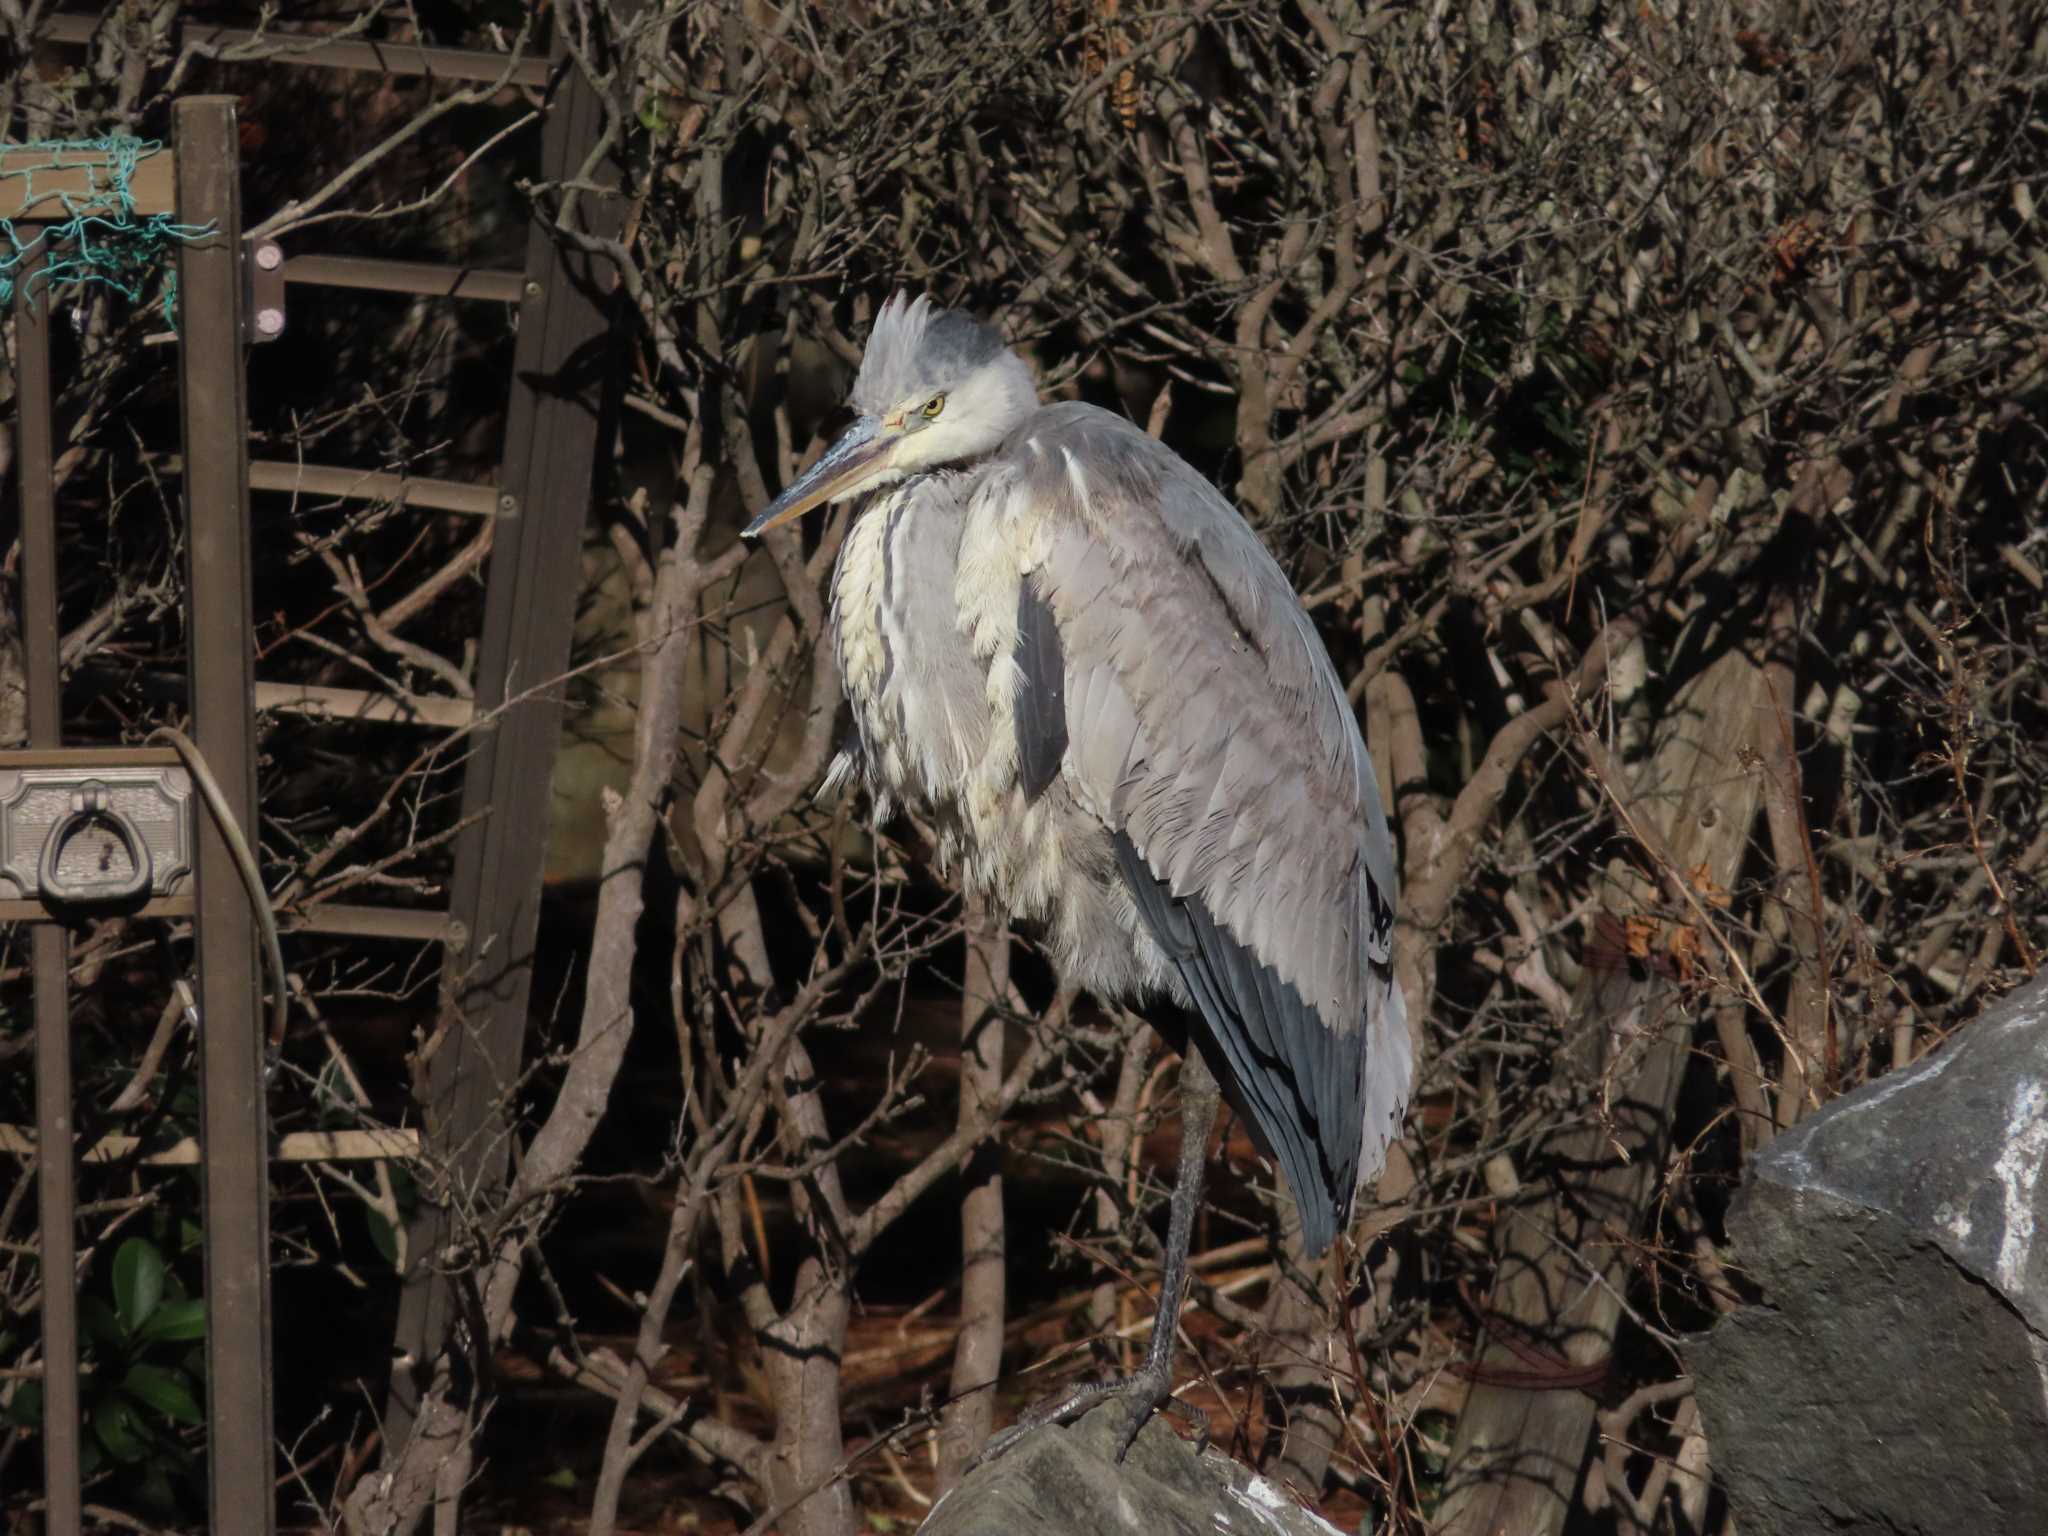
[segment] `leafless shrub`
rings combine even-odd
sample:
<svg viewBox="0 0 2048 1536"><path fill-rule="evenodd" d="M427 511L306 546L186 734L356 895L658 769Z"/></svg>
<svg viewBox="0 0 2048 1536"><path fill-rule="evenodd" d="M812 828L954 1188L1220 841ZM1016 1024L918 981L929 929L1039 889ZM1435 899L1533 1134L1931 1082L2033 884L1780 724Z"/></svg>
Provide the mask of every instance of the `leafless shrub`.
<svg viewBox="0 0 2048 1536"><path fill-rule="evenodd" d="M502 1197L466 1206L455 1253L479 1300L474 1351L521 1350L614 1402L590 1508L602 1531L650 1449L678 1445L763 1526L823 1534L937 1486L913 1457L941 1416L849 1410L844 1359L865 1259L889 1252L891 1225L1028 1097L1105 1176L1078 1228L1076 1334L1142 1322L1141 1162L1150 1047L1046 1025L1031 983L985 961L965 1017L1004 1019L1011 1051L977 1059L948 1132L876 1192L850 1196L840 1163L932 1084L905 1058L852 1118L827 1104L814 1062L840 1031L891 1013L961 926L901 827L870 840L810 793L831 753L837 699L821 597L844 519L745 551L735 530L814 448L878 300L900 285L996 315L1056 391L1129 411L1230 488L1289 568L1351 684L1403 835L1401 971L1429 1064L1412 1132L1343 1275L1300 1275L1275 1217L1250 1270L1204 1268L1220 1431L1303 1489L1413 1529L1469 1399L1503 1380L1467 1358L1489 1320L1507 1213L1539 1209L1564 1175L1540 1154L1562 1134L1624 1144L1615 1114L1643 1054L1585 1011L1606 966L1662 978L1697 1030L1631 1219L1599 1240L1622 1263L1617 1321L1590 1364L1531 1336L1523 1373L1599 1393L1598 1452L1556 1494L1622 1530L1718 1528L1700 1425L1667 1339L1741 1297L1718 1245L1720 1212L1747 1155L1829 1097L1933 1048L2042 951L2043 589L2048 257L2041 234L2048 35L2035 8L1998 3L1436 6L1046 3L821 7L560 0L569 61L604 104L603 159L626 167L624 234L587 244L610 263L635 341L601 511L626 618L592 648L630 658L593 672L636 706L631 775L608 810L603 882L574 1029L537 1068L519 1171ZM660 1184L667 1232L629 1347L592 1344L566 1304L525 1294L622 1073L628 1026L673 1034L681 1114ZM446 360L470 342L420 323L375 336L334 325L359 390L296 425L392 463L467 450ZM1748 658L1763 707L1729 749L1749 805L1725 879L1673 856L1653 768L1700 682L1728 655ZM307 518L300 548L328 585L320 663L459 698L464 659L403 630L413 600L372 592L380 524ZM485 1403L447 1379L445 1440L393 1447L350 1505L360 1528L404 1525L449 1481ZM349 822L380 809L410 878L432 879L433 776L393 757ZM147 558L111 567L79 660L166 623L173 597ZM704 1355L696 1398L655 1379L687 1316L754 1341ZM392 557L421 603L459 587L478 550L465 541ZM489 136L435 119L400 199L428 188ZM298 890L340 875L285 825L271 851ZM991 1354L986 1316L937 1392L974 1388ZM147 115L148 73L93 106L110 123ZM767 1243L761 1191L785 1193L795 1231ZM597 194L583 180L529 189L552 213ZM15 82L16 123L55 122L38 86ZM113 347L78 411L121 397ZM737 1419L716 1405L751 1378L766 1412ZM950 1409L956 1439L985 1425L975 1393ZM1000 1237L979 1183L969 1232Z"/></svg>

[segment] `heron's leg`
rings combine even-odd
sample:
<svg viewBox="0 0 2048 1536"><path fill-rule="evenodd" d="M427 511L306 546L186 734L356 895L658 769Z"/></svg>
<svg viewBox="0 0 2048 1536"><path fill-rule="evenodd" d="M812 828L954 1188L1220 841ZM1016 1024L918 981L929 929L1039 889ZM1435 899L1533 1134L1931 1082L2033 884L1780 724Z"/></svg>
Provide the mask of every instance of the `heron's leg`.
<svg viewBox="0 0 2048 1536"><path fill-rule="evenodd" d="M1220 1095L1213 1075L1198 1050L1190 1043L1180 1070L1181 1142L1177 1178L1173 1193L1158 1306L1144 1362L1134 1374L1114 1381L1083 1384L1062 1398L1032 1409L1009 1429L991 1439L969 1464L969 1468L1002 1455L1031 1431L1047 1424L1071 1422L1087 1409L1109 1397L1123 1398L1128 1412L1118 1443L1117 1459L1121 1461L1152 1414L1163 1406L1184 1407L1172 1398L1172 1362L1188 1274L1188 1258L1205 1176L1207 1143L1219 1111Z"/></svg>
<svg viewBox="0 0 2048 1536"><path fill-rule="evenodd" d="M1120 1462L1154 1411L1171 1398L1173 1359L1181 1310L1188 1281L1188 1259L1205 1179L1207 1144L1219 1111L1220 1089L1200 1051L1190 1041L1179 1076L1179 1103L1182 1125L1177 1178L1172 1197L1158 1307L1144 1365L1121 1386L1128 1405L1128 1416L1117 1453Z"/></svg>

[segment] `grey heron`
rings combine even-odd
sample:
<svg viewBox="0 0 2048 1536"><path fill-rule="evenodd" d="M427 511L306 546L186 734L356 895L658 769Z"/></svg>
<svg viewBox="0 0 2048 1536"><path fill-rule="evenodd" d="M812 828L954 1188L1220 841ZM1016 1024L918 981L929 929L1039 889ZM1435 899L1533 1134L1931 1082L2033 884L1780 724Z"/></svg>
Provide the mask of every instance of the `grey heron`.
<svg viewBox="0 0 2048 1536"><path fill-rule="evenodd" d="M753 537L821 504L868 497L845 537L832 582L832 638L857 731L835 774L865 783L881 816L904 804L936 829L939 856L1006 913L1039 925L1063 982L1135 1007L1181 1049L1182 1140L1156 1320L1143 1367L1125 1381L1088 1386L1027 1422L1064 1419L1111 1392L1128 1402L1123 1449L1171 1392L1173 1347L1219 1088L1285 1176L1311 1257L1328 1248L1398 1132L1414 1075L1404 1004L1391 967L1397 861L1374 771L1350 704L1317 633L1281 569L1232 504L1178 455L1121 417L1083 403L1042 404L1027 364L975 318L899 294L880 308L852 390L855 423L744 530Z"/></svg>

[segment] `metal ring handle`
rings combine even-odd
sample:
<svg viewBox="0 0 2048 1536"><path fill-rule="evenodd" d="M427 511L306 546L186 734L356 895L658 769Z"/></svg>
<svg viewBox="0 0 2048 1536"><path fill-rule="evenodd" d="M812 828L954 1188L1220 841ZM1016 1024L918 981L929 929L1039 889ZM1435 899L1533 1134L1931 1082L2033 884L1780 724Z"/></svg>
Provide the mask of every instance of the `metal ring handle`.
<svg viewBox="0 0 2048 1536"><path fill-rule="evenodd" d="M53 825L43 844L37 871L40 896L49 905L111 905L126 902L150 890L153 880L153 861L147 844L130 817L112 805L103 785L92 785L82 791L79 804ZM130 876L118 883L72 884L60 870L60 856L69 839L91 822L103 823L118 835L130 859Z"/></svg>

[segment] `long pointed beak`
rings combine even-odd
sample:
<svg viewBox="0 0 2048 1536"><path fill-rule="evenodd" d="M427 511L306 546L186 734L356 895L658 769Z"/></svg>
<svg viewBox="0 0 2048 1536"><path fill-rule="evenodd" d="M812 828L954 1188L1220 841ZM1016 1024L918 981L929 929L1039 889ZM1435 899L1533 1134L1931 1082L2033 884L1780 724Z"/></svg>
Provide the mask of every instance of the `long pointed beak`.
<svg viewBox="0 0 2048 1536"><path fill-rule="evenodd" d="M877 418L863 415L817 461L743 529L743 536L751 538L791 520L822 503L846 498L883 465L900 434L885 429Z"/></svg>

